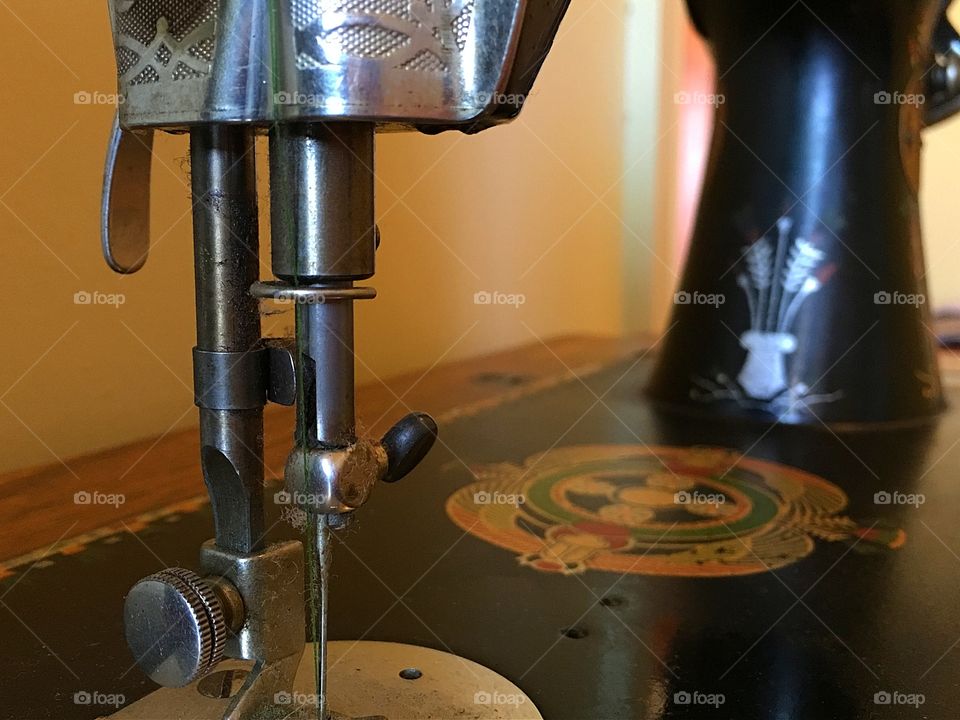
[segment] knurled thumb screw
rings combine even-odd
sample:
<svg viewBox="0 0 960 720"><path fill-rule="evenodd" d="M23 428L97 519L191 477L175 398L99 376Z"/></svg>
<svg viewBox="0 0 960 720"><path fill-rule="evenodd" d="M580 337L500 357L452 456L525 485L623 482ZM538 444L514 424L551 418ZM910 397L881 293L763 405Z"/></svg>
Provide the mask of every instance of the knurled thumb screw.
<svg viewBox="0 0 960 720"><path fill-rule="evenodd" d="M154 681L166 687L182 687L207 674L222 660L228 633L232 627L242 623L242 602L235 588L222 580L203 578L192 571L180 568L168 568L141 580L135 584L126 597L124 609L124 623L127 642L139 667Z"/></svg>

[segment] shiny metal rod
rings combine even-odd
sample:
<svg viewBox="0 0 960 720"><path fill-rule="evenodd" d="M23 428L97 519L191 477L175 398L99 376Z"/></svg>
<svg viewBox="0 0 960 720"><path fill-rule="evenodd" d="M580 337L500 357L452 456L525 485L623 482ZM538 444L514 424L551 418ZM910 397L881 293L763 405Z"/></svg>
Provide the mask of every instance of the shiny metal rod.
<svg viewBox="0 0 960 720"><path fill-rule="evenodd" d="M259 249L254 134L250 128L211 124L190 130L195 254L197 350L215 356L228 371L246 366L247 354L260 343L261 331L258 302L249 294L249 287L259 279ZM240 389L228 391L213 402L209 388L200 377L196 384L200 411L202 468L213 511L217 546L232 551L249 554L263 546L264 523L263 498L263 399L245 397Z"/></svg>
<svg viewBox="0 0 960 720"><path fill-rule="evenodd" d="M364 123L282 124L271 131L270 142L272 221L272 262L275 275L293 285L320 285L328 287L346 287L375 273L374 174L374 126ZM297 311L297 340L303 368L303 393L296 442L301 446L345 447L356 441L354 406L354 330L352 301L298 304Z"/></svg>
<svg viewBox="0 0 960 720"><path fill-rule="evenodd" d="M305 362L306 387L307 395L306 400L310 405L302 416L304 422L303 435L299 435L309 446L344 447L356 441L354 333L353 301L336 301L322 304L298 306L302 358Z"/></svg>

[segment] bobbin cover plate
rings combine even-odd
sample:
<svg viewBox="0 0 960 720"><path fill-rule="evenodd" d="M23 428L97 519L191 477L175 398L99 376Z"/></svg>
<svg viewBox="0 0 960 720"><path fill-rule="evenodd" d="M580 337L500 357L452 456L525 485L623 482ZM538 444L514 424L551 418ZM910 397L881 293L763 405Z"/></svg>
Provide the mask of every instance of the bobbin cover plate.
<svg viewBox="0 0 960 720"><path fill-rule="evenodd" d="M531 84L568 2L548 2L527 12L527 0L109 0L119 77L121 123L125 127L177 127L214 122L272 123L276 121L367 120L390 125L440 124L448 127L477 120L506 105L508 117L516 114L522 101L507 96L526 14L531 26L520 54L524 67L519 70Z"/></svg>

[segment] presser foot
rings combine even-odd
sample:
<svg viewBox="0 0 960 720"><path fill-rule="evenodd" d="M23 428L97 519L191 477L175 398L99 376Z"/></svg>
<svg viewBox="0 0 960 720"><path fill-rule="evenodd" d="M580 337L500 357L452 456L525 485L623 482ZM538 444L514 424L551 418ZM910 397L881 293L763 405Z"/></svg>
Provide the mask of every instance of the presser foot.
<svg viewBox="0 0 960 720"><path fill-rule="evenodd" d="M432 718L460 718L468 720L543 720L532 700L510 681L488 668L453 654L407 644L367 641L335 641L329 643L328 688L329 713L327 720L426 720ZM221 720L246 681L251 665L242 661L226 660L210 675L183 688L158 690L111 716L112 720ZM277 693L274 706L256 720L316 720L313 644L306 644L292 691Z"/></svg>

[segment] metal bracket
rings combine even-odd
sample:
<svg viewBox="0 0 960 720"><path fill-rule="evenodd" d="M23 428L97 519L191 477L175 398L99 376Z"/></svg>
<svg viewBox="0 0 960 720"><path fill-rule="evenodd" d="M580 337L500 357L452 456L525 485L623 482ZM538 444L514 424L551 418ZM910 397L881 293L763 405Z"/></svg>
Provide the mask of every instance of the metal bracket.
<svg viewBox="0 0 960 720"><path fill-rule="evenodd" d="M264 338L263 346L267 352L266 372L267 376L267 399L271 402L286 406L291 406L295 404L297 395L297 380L296 363L297 354L296 343L293 338Z"/></svg>
<svg viewBox="0 0 960 720"><path fill-rule="evenodd" d="M205 351L195 347L193 351L194 363L194 373L195 403L198 407L219 410L241 410L261 407L265 404L267 379L266 349L258 348L245 352L223 352Z"/></svg>
<svg viewBox="0 0 960 720"><path fill-rule="evenodd" d="M240 630L228 638L224 655L230 658L255 661L255 665L242 688L232 700L223 720L243 720L260 716L275 707L279 693L289 693L293 688L305 641L304 569L303 546L296 540L270 546L254 555L240 555L222 550L209 540L201 548L201 566L204 573L224 578L240 593L244 608L244 622Z"/></svg>
<svg viewBox="0 0 960 720"><path fill-rule="evenodd" d="M195 403L198 407L219 410L241 410L262 407L266 400L278 404L288 406L295 404L297 383L296 372L296 347L293 338L265 338L258 347L246 352L222 352L204 351L194 347L194 387Z"/></svg>

